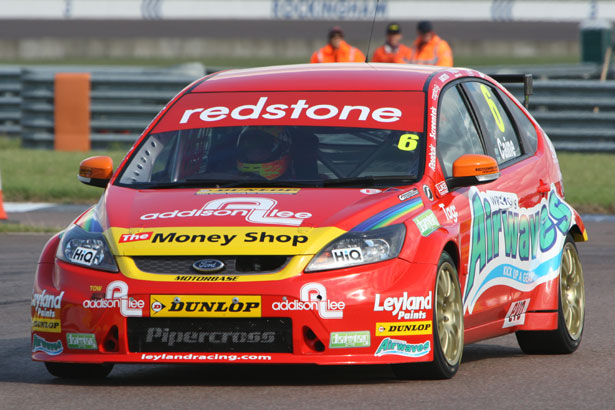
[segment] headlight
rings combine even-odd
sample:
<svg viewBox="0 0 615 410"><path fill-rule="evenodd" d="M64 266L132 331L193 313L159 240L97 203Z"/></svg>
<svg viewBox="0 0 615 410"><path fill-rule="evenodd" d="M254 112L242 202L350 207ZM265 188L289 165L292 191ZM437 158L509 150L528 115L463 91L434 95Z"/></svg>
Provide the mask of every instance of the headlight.
<svg viewBox="0 0 615 410"><path fill-rule="evenodd" d="M401 224L397 224L375 230L363 232L348 232L330 243L319 252L306 267L305 272L313 272L326 270L337 269L383 261L397 257L403 244L406 232L405 225Z"/></svg>
<svg viewBox="0 0 615 410"><path fill-rule="evenodd" d="M110 251L106 241L102 234L98 232L87 232L77 225L75 225L64 232L59 248L55 256L59 259L73 264L85 266L95 269L113 272L118 272L118 268L114 258Z"/></svg>

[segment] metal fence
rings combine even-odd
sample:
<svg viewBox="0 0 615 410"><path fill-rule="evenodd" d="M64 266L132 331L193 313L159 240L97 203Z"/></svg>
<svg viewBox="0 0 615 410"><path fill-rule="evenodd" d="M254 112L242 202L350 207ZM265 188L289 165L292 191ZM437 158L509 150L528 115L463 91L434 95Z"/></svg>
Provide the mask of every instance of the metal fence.
<svg viewBox="0 0 615 410"><path fill-rule="evenodd" d="M117 143L132 143L163 106L186 85L203 75L217 70L207 70L198 64L193 66L163 69L92 67L0 67L0 135L21 137L24 145L50 147L54 144L53 85L55 71L91 72L91 139L93 147L105 147ZM562 151L615 152L615 81L557 79L539 79L534 82L534 93L530 99L530 111L549 135L557 149ZM522 90L520 85L508 84L508 88L522 101Z"/></svg>

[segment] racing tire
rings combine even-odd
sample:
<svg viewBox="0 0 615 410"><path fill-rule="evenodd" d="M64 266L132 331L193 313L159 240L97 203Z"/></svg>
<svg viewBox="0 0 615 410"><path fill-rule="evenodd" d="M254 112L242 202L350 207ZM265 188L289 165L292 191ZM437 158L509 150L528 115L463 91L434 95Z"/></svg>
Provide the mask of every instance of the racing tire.
<svg viewBox="0 0 615 410"><path fill-rule="evenodd" d="M432 362L401 364L393 364L393 371L398 378L407 379L450 379L457 373L462 359L464 340L463 305L457 271L453 259L447 252L443 252L439 260L436 278L433 306L433 354L434 358Z"/></svg>
<svg viewBox="0 0 615 410"><path fill-rule="evenodd" d="M50 374L56 377L74 379L94 379L105 378L111 371L113 367L113 364L87 364L67 363L45 362L45 366Z"/></svg>
<svg viewBox="0 0 615 410"><path fill-rule="evenodd" d="M572 237L569 233L562 249L562 260L560 269L558 299L558 329L549 331L516 331L516 337L522 351L527 354L570 354L577 350L583 334L585 313L585 298L583 272L576 246Z"/></svg>

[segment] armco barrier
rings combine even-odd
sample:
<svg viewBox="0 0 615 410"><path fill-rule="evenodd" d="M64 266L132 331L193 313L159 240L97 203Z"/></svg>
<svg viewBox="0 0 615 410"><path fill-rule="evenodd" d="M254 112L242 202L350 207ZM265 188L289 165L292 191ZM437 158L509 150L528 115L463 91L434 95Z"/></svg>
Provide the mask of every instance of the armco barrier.
<svg viewBox="0 0 615 410"><path fill-rule="evenodd" d="M540 80L534 82L534 93L530 99L530 111L552 140L557 150L566 151L601 152L615 152L615 81L581 80ZM506 86L521 102L523 95L522 86L510 84Z"/></svg>
<svg viewBox="0 0 615 410"><path fill-rule="evenodd" d="M0 67L0 136L17 136L21 135L21 129L20 122L21 112L20 108L21 104L21 69L18 67Z"/></svg>
<svg viewBox="0 0 615 410"><path fill-rule="evenodd" d="M21 94L20 131L24 145L50 147L54 146L54 82L56 73L69 72L77 73L82 72L91 74L90 95L90 141L93 148L106 147L114 143L131 143L136 140L145 127L166 103L184 87L207 72L201 64L192 64L165 69L129 67L28 67L21 70Z"/></svg>
<svg viewBox="0 0 615 410"><path fill-rule="evenodd" d="M133 67L0 67L0 135L21 136L25 145L32 146L52 147L54 138L54 101L53 88L55 72L91 72L90 115L91 143L94 148L107 147L115 143L133 143L150 121L169 100L186 85L207 72L201 65L187 69L156 69ZM530 99L530 110L550 137L557 149L562 151L615 152L615 81L581 80L560 79L556 80L538 80L534 81L534 93ZM521 85L507 84L508 88L522 101ZM576 70L581 71L587 68L583 66ZM555 75L561 77L564 70Z"/></svg>

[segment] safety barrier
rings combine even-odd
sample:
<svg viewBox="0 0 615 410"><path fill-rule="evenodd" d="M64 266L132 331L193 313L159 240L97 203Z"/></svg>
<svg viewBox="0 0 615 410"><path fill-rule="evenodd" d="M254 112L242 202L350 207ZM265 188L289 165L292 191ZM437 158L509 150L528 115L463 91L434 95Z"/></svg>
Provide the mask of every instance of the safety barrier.
<svg viewBox="0 0 615 410"><path fill-rule="evenodd" d="M182 89L196 79L210 72L219 71L215 69L206 70L200 63L166 69L150 69L131 67L42 67L10 68L0 69L0 135L21 136L23 145L52 148L54 144L54 83L56 72L87 72L91 74L90 109L90 140L93 148L102 148L118 143L131 143L135 141L146 126L167 102Z"/></svg>
<svg viewBox="0 0 615 410"><path fill-rule="evenodd" d="M184 68L156 69L130 67L115 68L111 67L0 67L0 135L20 136L25 146L53 147L54 137L54 77L56 72L91 72L90 115L91 143L94 148L108 147L114 144L129 144L135 141L146 126L165 104L184 87L197 78L216 69L205 70L201 65ZM530 99L530 111L548 134L557 149L562 151L615 152L615 81L581 80L560 79L556 80L538 80L534 81L534 93ZM521 85L507 84L507 88L522 101L523 94Z"/></svg>
<svg viewBox="0 0 615 410"><path fill-rule="evenodd" d="M0 135L18 136L21 135L21 128L20 124L21 112L20 108L21 104L21 69L17 67L0 67Z"/></svg>
<svg viewBox="0 0 615 410"><path fill-rule="evenodd" d="M539 80L534 82L534 93L530 98L530 111L550 137L557 149L563 151L606 152L615 152L615 81L581 80ZM523 95L522 85L511 84L506 86L521 102Z"/></svg>

